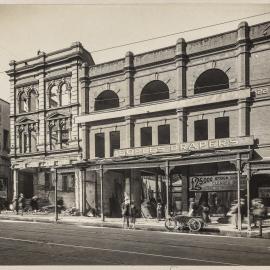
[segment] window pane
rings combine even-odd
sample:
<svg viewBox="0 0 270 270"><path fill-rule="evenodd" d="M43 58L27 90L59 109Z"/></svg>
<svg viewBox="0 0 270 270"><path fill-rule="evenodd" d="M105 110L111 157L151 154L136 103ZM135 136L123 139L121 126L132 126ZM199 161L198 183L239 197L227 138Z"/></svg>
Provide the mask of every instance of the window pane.
<svg viewBox="0 0 270 270"><path fill-rule="evenodd" d="M162 126L158 126L158 144L170 144L170 125L160 125Z"/></svg>
<svg viewBox="0 0 270 270"><path fill-rule="evenodd" d="M30 93L29 100L29 111L33 112L36 111L37 107L37 103L36 105L37 101L36 95L33 91Z"/></svg>
<svg viewBox="0 0 270 270"><path fill-rule="evenodd" d="M204 140L208 140L208 120L204 119L206 120L198 120L194 122L195 128L195 137L194 135L195 141Z"/></svg>
<svg viewBox="0 0 270 270"><path fill-rule="evenodd" d="M68 176L66 175L62 175L62 190L63 192L67 192L68 190Z"/></svg>
<svg viewBox="0 0 270 270"><path fill-rule="evenodd" d="M31 142L30 140L31 146L31 150L29 151L33 152L36 152L37 150L36 143L37 145L37 139L36 132L32 131L30 137L31 135Z"/></svg>
<svg viewBox="0 0 270 270"><path fill-rule="evenodd" d="M103 158L105 155L105 144L104 133L97 133L99 134L95 134L95 157L98 157Z"/></svg>
<svg viewBox="0 0 270 270"><path fill-rule="evenodd" d="M215 119L215 138L228 138L230 136L229 133L229 117L220 117Z"/></svg>
<svg viewBox="0 0 270 270"><path fill-rule="evenodd" d="M63 131L62 129L61 136L62 147L66 147L68 145L69 137L69 133L68 129L64 129Z"/></svg>
<svg viewBox="0 0 270 270"><path fill-rule="evenodd" d="M152 127L143 127L145 128L141 128L141 146L145 146L152 145Z"/></svg>
<svg viewBox="0 0 270 270"><path fill-rule="evenodd" d="M58 142L58 131L56 126L55 126L51 128L50 141L50 146L51 150L55 149Z"/></svg>
<svg viewBox="0 0 270 270"><path fill-rule="evenodd" d="M67 84L63 84L61 88L61 92L62 104L60 105L64 106L69 105L70 101L69 94L70 94L68 89Z"/></svg>
<svg viewBox="0 0 270 270"><path fill-rule="evenodd" d="M3 136L4 134L3 138L4 136L3 141L4 139L3 146L3 150L7 151L9 147L9 131L5 129L4 128L4 132Z"/></svg>
<svg viewBox="0 0 270 270"><path fill-rule="evenodd" d="M51 108L57 107L59 106L59 102L57 90L57 86L53 86L50 91L50 98L49 103Z"/></svg>
<svg viewBox="0 0 270 270"><path fill-rule="evenodd" d="M19 104L19 111L20 113L25 112L27 112L28 111L27 98L25 93L22 93L20 97Z"/></svg>
<svg viewBox="0 0 270 270"><path fill-rule="evenodd" d="M113 155L115 149L120 149L120 132L118 131L112 131L114 132L110 132L110 156L114 156Z"/></svg>

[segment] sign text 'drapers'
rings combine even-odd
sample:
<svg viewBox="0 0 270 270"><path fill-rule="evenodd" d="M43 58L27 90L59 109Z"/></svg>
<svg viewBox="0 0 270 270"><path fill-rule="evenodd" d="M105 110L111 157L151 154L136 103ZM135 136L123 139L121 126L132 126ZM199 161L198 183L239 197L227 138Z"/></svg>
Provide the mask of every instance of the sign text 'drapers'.
<svg viewBox="0 0 270 270"><path fill-rule="evenodd" d="M164 145L152 146L132 148L115 150L114 155L115 157L126 156L131 156L151 154L168 153L181 153L193 151L199 151L211 149L215 149L232 147L243 146L253 145L254 141L253 136L247 137L238 137L230 138L216 139L200 141L191 142L176 144Z"/></svg>

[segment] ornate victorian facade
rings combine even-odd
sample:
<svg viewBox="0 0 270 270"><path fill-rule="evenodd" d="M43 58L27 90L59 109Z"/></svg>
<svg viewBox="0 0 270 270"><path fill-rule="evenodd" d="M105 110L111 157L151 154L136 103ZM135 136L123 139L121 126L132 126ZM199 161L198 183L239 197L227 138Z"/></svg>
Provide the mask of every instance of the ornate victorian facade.
<svg viewBox="0 0 270 270"><path fill-rule="evenodd" d="M71 47L48 54L42 52L36 57L18 62L12 61L10 64L11 68L8 72L11 84L11 97L14 102L11 107L11 127L12 131L11 142L11 155L12 163L14 196L17 196L18 192L23 192L27 198L31 198L34 194L39 196L44 203L51 203L53 196L52 192L54 188L55 174L50 169L59 166L64 167L59 172L58 188L60 196L64 197L67 206L76 206L76 199L79 200L75 195L75 177L77 174L77 182L80 172L75 170L73 163L81 158L80 136L80 132L77 124L75 124L74 118L80 114L81 94L79 90L79 72L81 64L85 62L90 65L94 63L88 52L86 52L80 43L74 43Z"/></svg>

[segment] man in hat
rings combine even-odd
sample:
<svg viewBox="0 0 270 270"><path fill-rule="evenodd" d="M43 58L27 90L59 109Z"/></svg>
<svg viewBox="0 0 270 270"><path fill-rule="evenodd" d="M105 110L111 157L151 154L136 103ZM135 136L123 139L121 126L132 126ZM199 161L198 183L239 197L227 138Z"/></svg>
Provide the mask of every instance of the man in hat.
<svg viewBox="0 0 270 270"><path fill-rule="evenodd" d="M125 194L124 201L122 204L122 211L123 223L123 227L124 229L126 224L126 228L129 228L129 224L130 208L130 201L127 195L128 194Z"/></svg>

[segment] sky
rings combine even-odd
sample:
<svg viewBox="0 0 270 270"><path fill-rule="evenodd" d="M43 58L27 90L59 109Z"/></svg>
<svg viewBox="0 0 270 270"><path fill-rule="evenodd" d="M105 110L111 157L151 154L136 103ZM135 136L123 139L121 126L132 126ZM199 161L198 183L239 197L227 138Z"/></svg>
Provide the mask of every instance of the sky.
<svg viewBox="0 0 270 270"><path fill-rule="evenodd" d="M21 60L36 56L38 50L49 52L70 46L73 41L80 41L89 52L110 47L174 33L177 33L196 28L233 20L239 20L217 26L184 33L114 49L93 53L92 56L96 64L124 57L126 51L131 51L136 54L176 44L177 39L181 37L188 41L215 34L236 29L242 18L264 13L270 12L270 1L234 0L205 1L193 0L186 1L176 0L172 1L152 0L115 0L101 1L81 0L81 5L75 4L71 0L61 1L17 1L18 5L11 1L0 1L0 98L9 101L9 77L3 72L9 69L10 60ZM251 25L270 20L270 13L265 15L251 18L245 20ZM33 5L24 3L44 3ZM2 3L9 2L9 6Z"/></svg>

